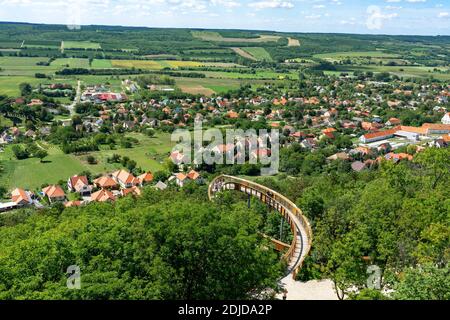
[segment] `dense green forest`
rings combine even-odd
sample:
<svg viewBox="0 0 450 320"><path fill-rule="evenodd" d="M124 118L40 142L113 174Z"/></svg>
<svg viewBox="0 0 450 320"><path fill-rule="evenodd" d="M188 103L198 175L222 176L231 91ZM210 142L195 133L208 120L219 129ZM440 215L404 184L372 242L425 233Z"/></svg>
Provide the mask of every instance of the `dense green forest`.
<svg viewBox="0 0 450 320"><path fill-rule="evenodd" d="M230 192L224 193L213 203L208 202L206 187L193 184L180 190L158 191L148 188L140 198L127 197L112 204L92 204L85 207L65 209L59 205L42 211L26 210L0 217L0 299L241 299L258 297L267 288L276 288L278 279L283 275L283 267L274 251L266 249L270 246L258 235L260 230L275 236L278 218L267 213L267 208L254 202L250 211L244 197ZM335 283L340 297L346 296L353 299L450 299L449 259L450 255L450 150L430 148L419 154L414 162L382 163L378 169L357 173L352 172L343 164L328 172L300 174L293 178L282 174L277 177L259 178L259 182L279 191L297 202L312 223L314 237L312 251L299 275L301 281L330 278ZM68 265L80 265L82 276L82 290L67 290L65 272ZM368 265L375 265L382 269L382 290L367 289ZM359 289L359 294L351 293L355 288Z"/></svg>
<svg viewBox="0 0 450 320"><path fill-rule="evenodd" d="M172 191L160 192L149 188L138 200L130 197L119 200L116 204L97 204L78 209L63 209L58 206L41 212L25 211L1 218L0 239L0 299L241 299L254 298L267 288L275 288L283 269L276 254L268 248L257 232L262 217L247 210L244 202L232 204L227 199L215 204L207 203L206 190L202 188L187 188L182 192ZM81 269L81 290L66 290L66 268L71 265L78 265Z"/></svg>
<svg viewBox="0 0 450 320"><path fill-rule="evenodd" d="M414 163L402 162L396 165L386 161L376 170L363 172L358 174L350 172L344 163L328 174L301 175L297 178L288 178L290 183L286 183L286 176L279 179L266 178L258 181L283 193L297 202L312 223L314 237L312 251L299 275L299 279L304 280L331 278L339 289L341 297L343 293L351 296L351 289L355 287L362 290L359 297L386 298L377 291L367 290L368 265L375 265L381 268L383 290L394 290L390 298L403 299L450 299L450 271L448 263L450 256L450 149L429 149L418 155Z"/></svg>
<svg viewBox="0 0 450 320"><path fill-rule="evenodd" d="M440 36L436 37L422 36L355 35L343 34L286 33L263 31L235 30L203 30L123 27L117 26L85 26L80 30L74 31L69 29L64 25L49 25L2 22L0 26L0 49L5 45L9 48L22 48L20 55L25 56L42 56L57 57L70 56L94 58L100 59L105 58L123 59L145 55L170 54L176 55L184 59L202 60L207 56L208 60L216 58L223 61L233 61L242 63L244 59L228 49L234 47L253 47L255 43L245 41L266 35L280 38L276 40L258 42L256 46L265 48L276 62L282 62L287 59L303 57L312 57L317 54L335 52L358 51L374 51L383 48L384 52L397 54L406 57L411 61L427 65L441 65L450 63L447 54L450 42L450 36ZM60 46L60 41L86 41L100 44L99 48L84 49L80 48L70 48L61 53ZM228 41L220 41L221 38L209 40L193 36L193 32L203 32L216 34ZM300 40L301 47L288 46L288 37Z"/></svg>

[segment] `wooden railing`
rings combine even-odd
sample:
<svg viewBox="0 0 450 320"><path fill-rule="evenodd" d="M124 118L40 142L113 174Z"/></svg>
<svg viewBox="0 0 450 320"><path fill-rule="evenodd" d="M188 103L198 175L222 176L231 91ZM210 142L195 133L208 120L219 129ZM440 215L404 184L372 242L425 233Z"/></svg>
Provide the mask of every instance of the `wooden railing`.
<svg viewBox="0 0 450 320"><path fill-rule="evenodd" d="M261 195L261 199L276 209L289 221L293 235L293 240L288 250L283 257L288 263L293 259L296 249L300 246L301 253L298 261L296 261L292 270L289 270L295 278L311 248L312 238L312 230L309 222L300 209L291 201L283 195L262 185L243 179L231 176L221 175L214 179L209 186L208 194L211 201L213 198L215 193L222 190L225 186L233 184L235 190L247 192L247 190L250 190L252 195ZM297 236L299 231L305 232L306 239L307 243L297 243ZM298 226L295 219L296 217L302 227Z"/></svg>

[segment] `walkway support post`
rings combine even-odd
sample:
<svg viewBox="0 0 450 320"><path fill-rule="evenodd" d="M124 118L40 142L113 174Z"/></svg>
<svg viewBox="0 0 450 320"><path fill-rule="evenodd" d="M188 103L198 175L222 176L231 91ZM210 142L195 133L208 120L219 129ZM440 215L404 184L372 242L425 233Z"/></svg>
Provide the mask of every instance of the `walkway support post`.
<svg viewBox="0 0 450 320"><path fill-rule="evenodd" d="M253 195L259 198L262 202L266 202L269 208L273 208L286 218L291 228L293 236L293 240L289 248L282 258L288 263L288 269L287 274L295 278L302 266L305 259L310 252L313 235L311 227L309 222L300 209L290 200L283 195L277 192L257 183L236 177L225 175L221 175L213 180L210 185L208 191L209 200L212 200L217 192L224 190L228 190L227 185L234 186L234 189L248 194L249 196ZM281 231L283 230L283 225Z"/></svg>

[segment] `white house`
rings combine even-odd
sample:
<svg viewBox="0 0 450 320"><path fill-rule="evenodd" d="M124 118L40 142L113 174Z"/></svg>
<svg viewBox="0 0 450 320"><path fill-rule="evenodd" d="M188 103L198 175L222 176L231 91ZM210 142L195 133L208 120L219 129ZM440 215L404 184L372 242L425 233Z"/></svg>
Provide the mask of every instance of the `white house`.
<svg viewBox="0 0 450 320"><path fill-rule="evenodd" d="M445 114L441 121L442 121L443 125L444 124L450 125L450 112L449 112Z"/></svg>

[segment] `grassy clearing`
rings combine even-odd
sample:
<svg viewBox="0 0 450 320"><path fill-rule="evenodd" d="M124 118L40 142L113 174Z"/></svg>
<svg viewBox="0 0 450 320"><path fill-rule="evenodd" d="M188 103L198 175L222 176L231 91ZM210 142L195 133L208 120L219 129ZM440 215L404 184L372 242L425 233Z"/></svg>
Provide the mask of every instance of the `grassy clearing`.
<svg viewBox="0 0 450 320"><path fill-rule="evenodd" d="M0 184L9 190L18 187L34 190L39 189L42 184L47 183L56 183L61 179L65 180L70 176L81 172L87 168L78 161L73 156L64 154L56 147L49 148L49 156L45 158L45 162L41 163L39 159L16 160L13 155L11 150L11 146L7 146L4 153L0 153L0 159L3 160L5 171L2 177Z"/></svg>
<svg viewBox="0 0 450 320"><path fill-rule="evenodd" d="M170 135L163 133L156 135L158 137L150 138L138 133L133 133L128 135L139 140L139 145L129 149L105 150L89 153L89 155L93 155L97 160L99 162L95 165L88 165L86 161L87 155L77 156L78 161L86 166L88 166L90 171L96 174L99 174L112 171L121 167L120 164L111 164L107 162L107 158L111 157L114 154L118 154L122 156L126 156L137 162L138 167L153 172L162 170L164 161L168 158L170 152L175 144L170 141Z"/></svg>
<svg viewBox="0 0 450 320"><path fill-rule="evenodd" d="M39 189L43 183L56 183L61 180L65 181L71 176L87 170L95 174L101 174L113 171L121 167L120 164L108 164L106 159L115 153L123 156L127 156L131 159L136 161L139 167L154 172L163 169L163 163L167 158L174 144L170 140L170 134L159 134L154 138L150 138L138 133L128 134L139 140L140 144L131 149L104 150L83 155L77 156L64 154L59 147L48 144L44 142L38 142L42 147L47 150L49 154L44 163L40 163L39 159L16 160L13 155L11 148L13 146L7 146L4 153L0 153L0 159L4 167L5 171L0 182L0 186L4 186L9 190L18 187L34 190ZM89 165L86 160L87 155L93 155L99 163L95 165Z"/></svg>

